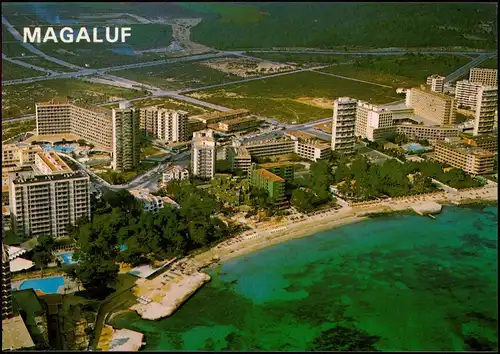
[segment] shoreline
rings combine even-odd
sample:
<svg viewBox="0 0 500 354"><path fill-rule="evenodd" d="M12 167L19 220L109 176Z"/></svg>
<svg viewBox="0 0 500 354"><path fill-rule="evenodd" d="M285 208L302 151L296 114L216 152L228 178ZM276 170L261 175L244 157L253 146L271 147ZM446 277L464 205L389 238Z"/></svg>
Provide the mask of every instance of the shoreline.
<svg viewBox="0 0 500 354"><path fill-rule="evenodd" d="M443 193L410 197L387 201L378 202L371 204L346 207L336 210L319 211L317 215L308 216L303 220L275 225L273 229L265 228L245 232L241 235L233 237L220 243L208 250L198 254L185 257L172 264L171 270L179 272L187 277L202 273L208 276L208 270L236 258L248 255L255 252L291 240L306 237L339 227L349 225L381 216L389 216L394 214L419 215L414 211L415 206L421 205L432 201L443 206L463 206L477 204L493 205L498 203L496 185L495 188L480 189L476 194L472 195L470 191L464 191L455 195ZM161 316L153 320L158 320L169 316ZM113 318L121 317L126 310ZM174 309L170 315L176 314ZM135 312L133 308L127 309ZM200 284L200 288L205 284Z"/></svg>

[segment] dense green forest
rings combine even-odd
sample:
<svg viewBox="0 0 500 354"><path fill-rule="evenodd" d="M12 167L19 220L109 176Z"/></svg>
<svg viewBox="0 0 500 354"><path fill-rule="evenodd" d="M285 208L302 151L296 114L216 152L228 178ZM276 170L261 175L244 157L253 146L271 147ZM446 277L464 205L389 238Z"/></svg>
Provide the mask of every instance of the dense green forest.
<svg viewBox="0 0 500 354"><path fill-rule="evenodd" d="M255 21L241 21L241 16L228 16L228 3L224 12L220 8L220 4L210 12L210 4L204 3L195 4L189 3L181 5L191 9L205 12L203 21L192 30L192 40L221 49L238 48L303 47L329 48L335 46L380 47L450 47L457 46L487 49L496 49L495 34L497 12L494 4L474 3L310 3L251 3L258 11L250 11L249 15ZM235 7L234 12L239 13L242 3Z"/></svg>

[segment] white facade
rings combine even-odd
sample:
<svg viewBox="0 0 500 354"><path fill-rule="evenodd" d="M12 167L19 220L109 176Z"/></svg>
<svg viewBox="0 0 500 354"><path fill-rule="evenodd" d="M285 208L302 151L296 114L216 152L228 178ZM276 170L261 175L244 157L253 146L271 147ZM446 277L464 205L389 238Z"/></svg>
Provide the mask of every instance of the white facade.
<svg viewBox="0 0 500 354"><path fill-rule="evenodd" d="M138 189L134 190L129 190L130 194L134 196L143 206L143 210L146 212L153 212L153 213L157 212L166 205L170 205L174 207L178 207L178 204L171 199L167 197L161 197L152 195L148 189Z"/></svg>
<svg viewBox="0 0 500 354"><path fill-rule="evenodd" d="M347 154L354 152L355 136L355 128L356 114L357 100L347 97L340 97L334 101L331 149L340 152Z"/></svg>
<svg viewBox="0 0 500 354"><path fill-rule="evenodd" d="M168 143L174 142L183 142L188 140L188 113L181 110L176 110L154 107L140 109L140 124L141 128L148 136L152 136L163 140Z"/></svg>
<svg viewBox="0 0 500 354"><path fill-rule="evenodd" d="M470 70L469 81L475 83L479 83L486 86L490 86L497 87L498 85L498 69L478 68L473 68Z"/></svg>
<svg viewBox="0 0 500 354"><path fill-rule="evenodd" d="M213 130L208 129L195 132L193 133L191 163L191 173L195 176L203 178L211 178L215 175L216 152L216 143Z"/></svg>
<svg viewBox="0 0 500 354"><path fill-rule="evenodd" d="M366 138L372 141L378 139L379 135L383 135L384 132L388 132L393 126L393 116L391 110L384 109L362 101L359 101L357 105L356 117L355 134L363 138Z"/></svg>
<svg viewBox="0 0 500 354"><path fill-rule="evenodd" d="M492 133L494 130L495 120L495 112L498 107L498 99L497 95L498 91L497 87L487 86L481 86L477 97L476 112L474 124L473 135Z"/></svg>
<svg viewBox="0 0 500 354"><path fill-rule="evenodd" d="M162 181L163 183L167 183L173 180L184 180L189 178L189 171L186 169L180 166L173 166L164 171Z"/></svg>
<svg viewBox="0 0 500 354"><path fill-rule="evenodd" d="M444 89L444 85L445 77L435 74L428 77L427 76L426 84L430 86L432 91L436 92L443 93Z"/></svg>
<svg viewBox="0 0 500 354"><path fill-rule="evenodd" d="M471 109L475 109L477 102L477 98L481 84L477 83L473 83L468 80L461 80L456 83L455 97L458 107L465 107Z"/></svg>

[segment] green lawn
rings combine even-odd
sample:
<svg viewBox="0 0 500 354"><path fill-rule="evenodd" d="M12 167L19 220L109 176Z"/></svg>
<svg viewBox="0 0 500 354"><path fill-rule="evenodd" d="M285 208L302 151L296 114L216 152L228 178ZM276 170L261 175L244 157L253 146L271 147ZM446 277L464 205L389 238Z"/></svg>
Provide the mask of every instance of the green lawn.
<svg viewBox="0 0 500 354"><path fill-rule="evenodd" d="M27 63L41 67L46 69L53 70L59 72L73 72L77 70L75 70L65 66L63 66L53 62L40 57L35 57L37 58L30 58L22 59L22 61Z"/></svg>
<svg viewBox="0 0 500 354"><path fill-rule="evenodd" d="M56 79L25 84L4 86L2 89L2 117L6 118L18 116L35 112L35 103L40 102L47 101L51 99L66 99L68 96L80 102L86 102L92 104L105 103L113 97L128 98L133 98L144 94L140 91L87 82L75 79Z"/></svg>
<svg viewBox="0 0 500 354"><path fill-rule="evenodd" d="M256 114L285 122L307 122L331 116L333 109L325 107L321 108L293 100L300 98L320 98L332 101L338 97L347 96L377 104L387 103L402 98L392 89L377 86L311 72L298 73L226 86L222 88L204 90L189 94L189 96L198 97L202 100L232 108L245 108Z"/></svg>
<svg viewBox="0 0 500 354"><path fill-rule="evenodd" d="M113 73L114 75L160 87L166 90L177 90L181 89L192 88L241 80L242 78L235 75L224 73L218 70L210 68L198 62L187 62L181 63L168 64L142 68L117 71Z"/></svg>
<svg viewBox="0 0 500 354"><path fill-rule="evenodd" d="M320 64L335 64L354 61L354 60L367 57L366 56L352 55L321 54L321 53L316 54L302 53L265 53L248 51L244 54L254 57L268 60L276 62L295 64L301 66L309 66L313 65L316 66Z"/></svg>
<svg viewBox="0 0 500 354"><path fill-rule="evenodd" d="M44 72L22 66L2 59L2 69L1 71L2 75L1 77L3 81L18 79L32 77L40 76L44 76L47 74Z"/></svg>
<svg viewBox="0 0 500 354"><path fill-rule="evenodd" d="M447 75L469 62L469 59L463 56L447 55L425 55L408 54L400 56L388 56L366 57L362 59L358 59L351 65L336 65L320 70L321 71L396 87L410 87L424 84L427 77L433 74Z"/></svg>
<svg viewBox="0 0 500 354"><path fill-rule="evenodd" d="M494 69L498 69L498 57L494 57L486 61L479 66L482 68L487 68Z"/></svg>

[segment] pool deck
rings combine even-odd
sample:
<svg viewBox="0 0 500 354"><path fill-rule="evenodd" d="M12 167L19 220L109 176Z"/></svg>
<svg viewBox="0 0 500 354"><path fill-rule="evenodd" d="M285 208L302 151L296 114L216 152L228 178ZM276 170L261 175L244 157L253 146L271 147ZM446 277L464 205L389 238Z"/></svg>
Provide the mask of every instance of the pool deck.
<svg viewBox="0 0 500 354"><path fill-rule="evenodd" d="M78 291L79 288L77 283L67 277L62 276L64 279L64 284L58 288L57 293L58 294L65 294L72 293ZM23 283L27 281L39 280L62 277L60 276L51 276L53 277L40 278L22 279L24 280L13 281L11 284L11 288L14 290L19 290L22 283ZM41 292L39 289L33 288L37 293ZM80 286L80 289L82 289L82 286Z"/></svg>
<svg viewBox="0 0 500 354"><path fill-rule="evenodd" d="M138 351L142 347L143 343L143 339L144 335L142 333L126 329L115 329L111 326L105 325L102 331L100 339L97 347L103 351Z"/></svg>

